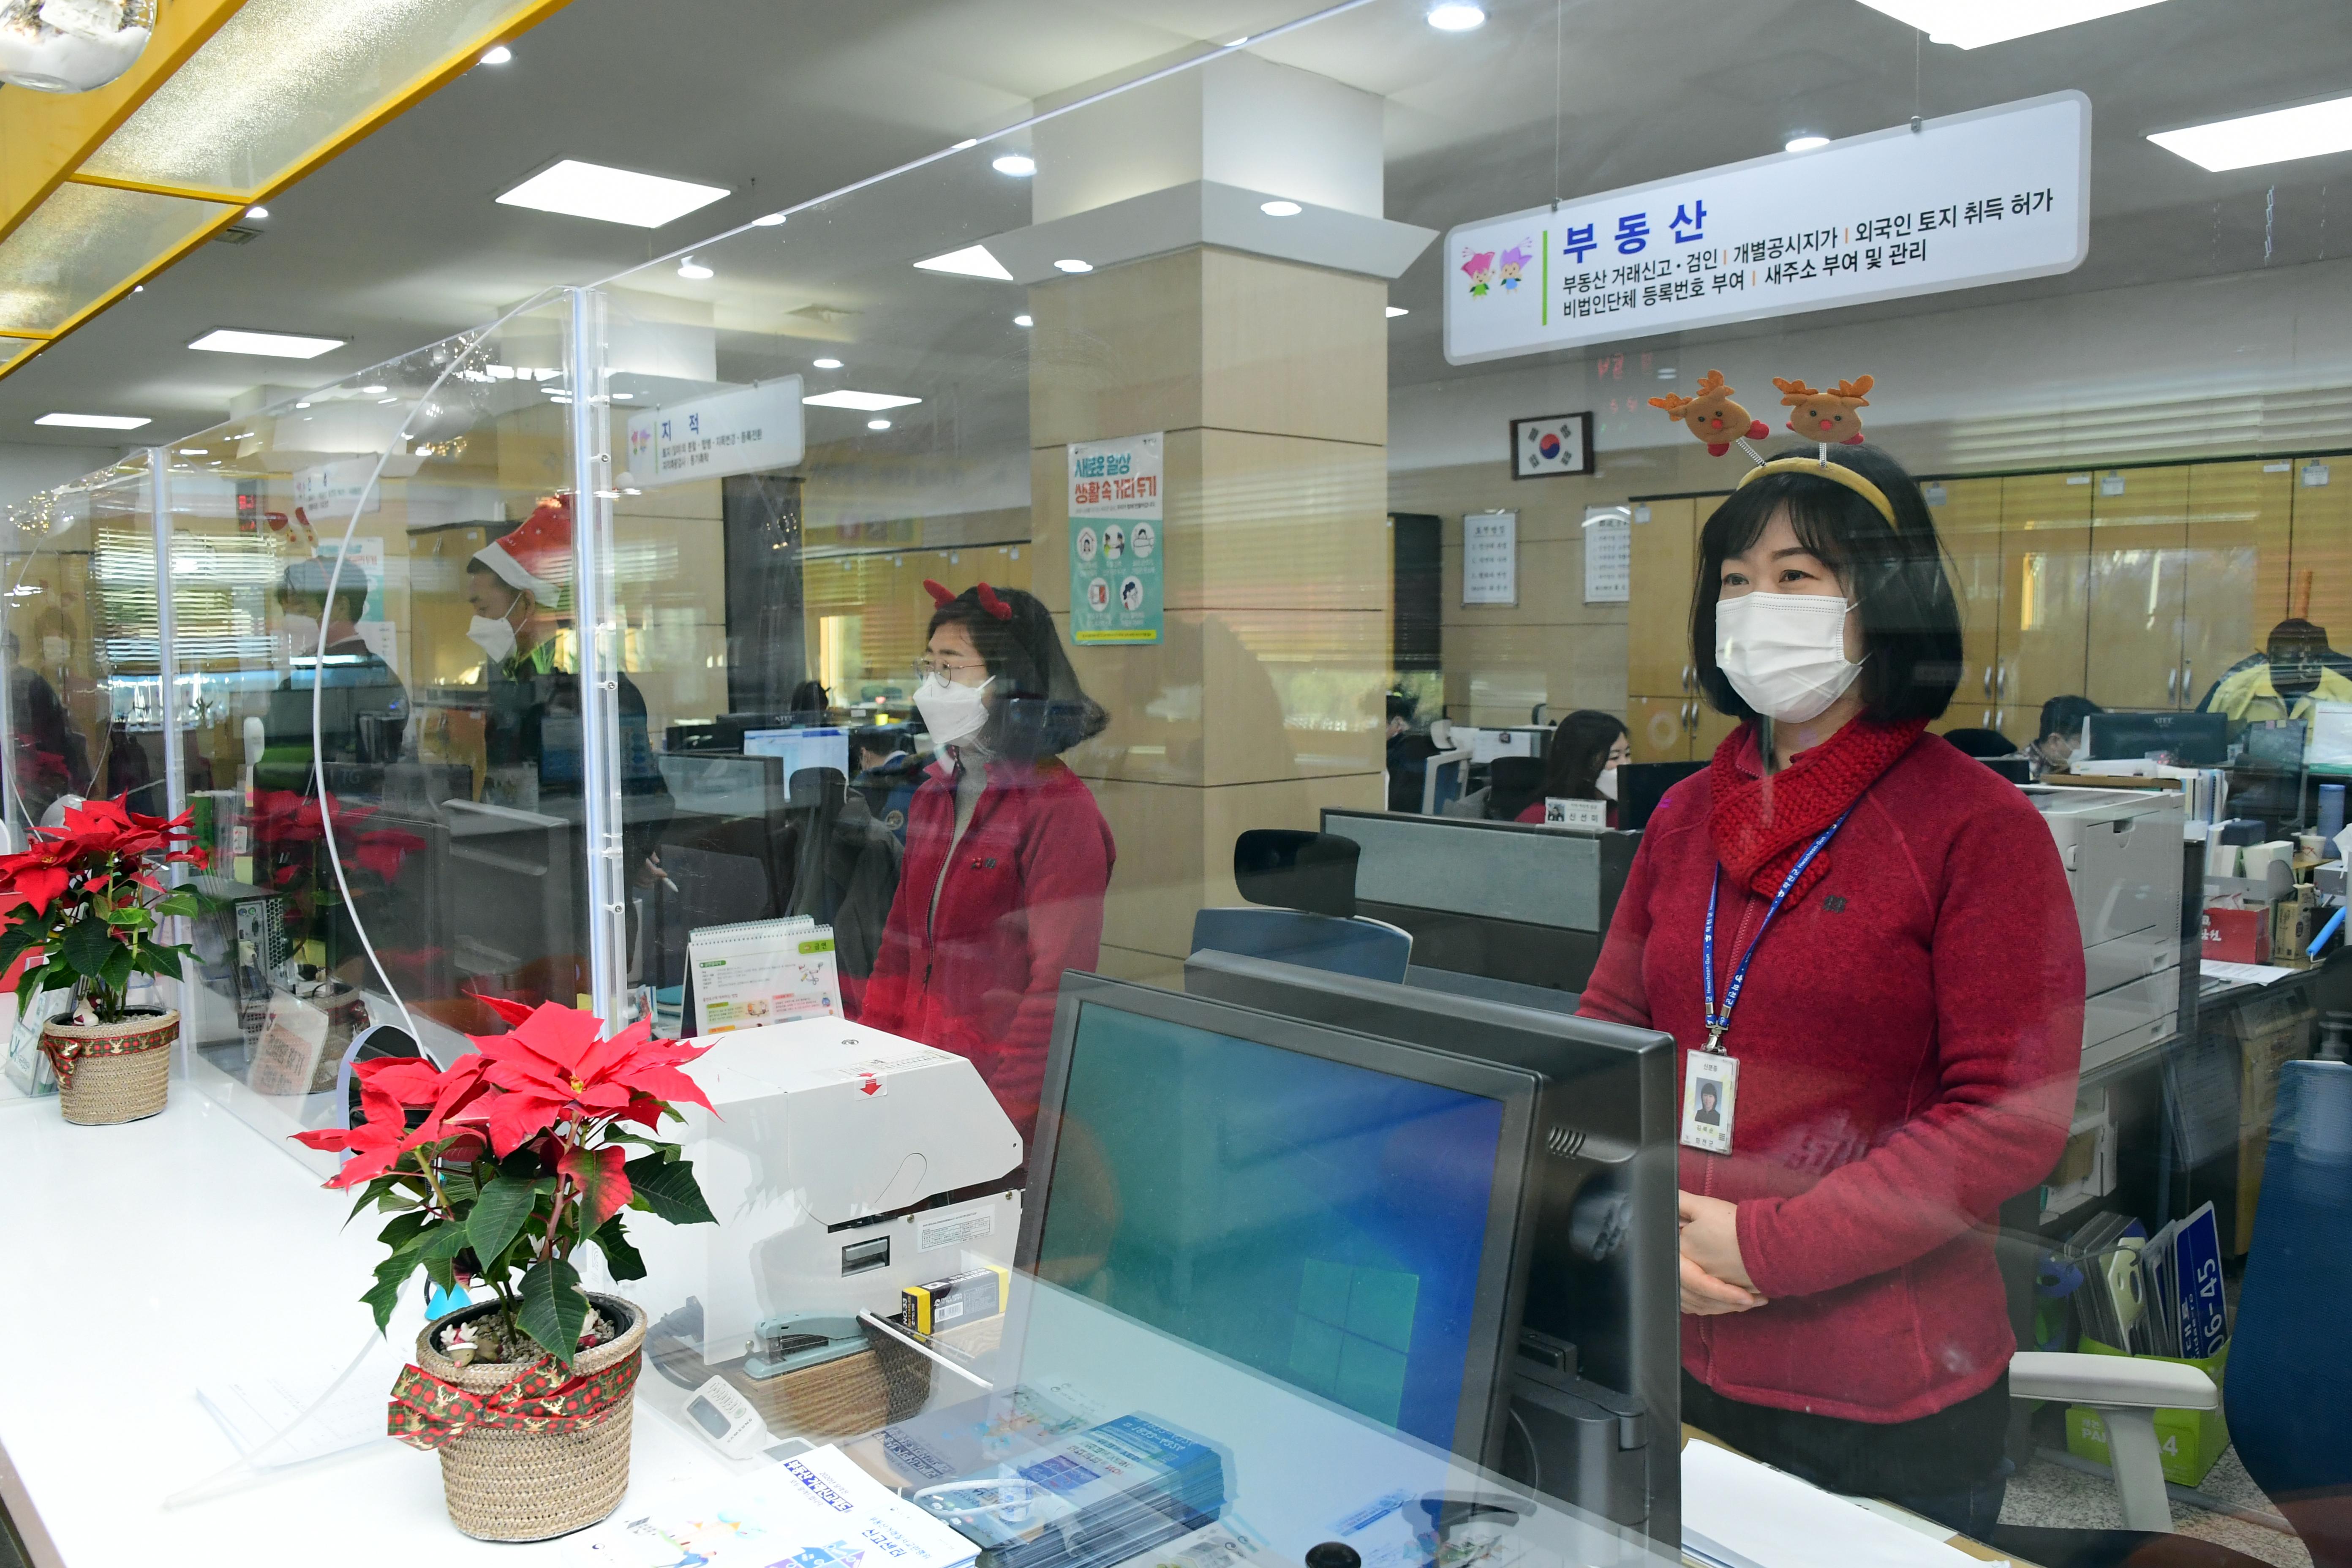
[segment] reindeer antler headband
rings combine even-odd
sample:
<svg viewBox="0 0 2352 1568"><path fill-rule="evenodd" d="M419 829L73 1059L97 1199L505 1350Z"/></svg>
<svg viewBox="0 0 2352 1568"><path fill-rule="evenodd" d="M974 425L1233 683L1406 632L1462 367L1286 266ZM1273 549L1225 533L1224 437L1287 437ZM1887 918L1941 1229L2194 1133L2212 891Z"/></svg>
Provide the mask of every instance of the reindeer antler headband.
<svg viewBox="0 0 2352 1568"><path fill-rule="evenodd" d="M1792 410L1788 426L1793 433L1817 440L1818 456L1766 459L1749 443L1766 437L1769 428L1732 399L1733 391L1719 371L1708 371L1690 398L1671 395L1648 400L1703 441L1711 456L1721 456L1737 444L1756 464L1738 481L1739 489L1768 474L1798 473L1828 479L1863 497L1894 528L1901 527L1885 492L1861 473L1828 459L1829 444L1855 445L1863 441L1859 411L1875 382L1869 374L1839 382L1834 389L1818 390L1800 379L1772 378L1783 404Z"/></svg>

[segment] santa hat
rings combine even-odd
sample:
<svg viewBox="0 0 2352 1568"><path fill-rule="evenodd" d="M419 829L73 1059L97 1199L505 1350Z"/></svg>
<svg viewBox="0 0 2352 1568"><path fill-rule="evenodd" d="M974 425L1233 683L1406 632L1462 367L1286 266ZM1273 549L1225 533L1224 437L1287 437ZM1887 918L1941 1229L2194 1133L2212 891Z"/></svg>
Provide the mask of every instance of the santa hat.
<svg viewBox="0 0 2352 1568"><path fill-rule="evenodd" d="M542 603L552 603L571 578L572 552L572 512L569 494L543 500L520 525L475 553L472 560L484 565L512 589L531 594Z"/></svg>

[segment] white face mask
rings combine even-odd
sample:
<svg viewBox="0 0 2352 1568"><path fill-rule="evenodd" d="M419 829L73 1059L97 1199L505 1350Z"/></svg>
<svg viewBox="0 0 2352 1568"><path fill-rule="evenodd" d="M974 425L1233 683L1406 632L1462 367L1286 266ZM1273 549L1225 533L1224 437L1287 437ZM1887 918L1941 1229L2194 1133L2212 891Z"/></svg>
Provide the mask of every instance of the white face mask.
<svg viewBox="0 0 2352 1568"><path fill-rule="evenodd" d="M1818 717L1843 695L1859 674L1863 665L1844 658L1844 620L1852 605L1842 596L1757 592L1719 603L1716 615L1717 666L1748 706L1777 721L1801 723Z"/></svg>
<svg viewBox="0 0 2352 1568"><path fill-rule="evenodd" d="M504 619L476 616L471 618L467 634L469 639L483 649L492 662L502 664L515 653L517 639L514 628Z"/></svg>
<svg viewBox="0 0 2352 1568"><path fill-rule="evenodd" d="M1601 798L1613 802L1618 799L1617 766L1612 764L1601 771L1595 781L1595 786Z"/></svg>
<svg viewBox="0 0 2352 1568"><path fill-rule="evenodd" d="M939 746L957 744L978 733L986 721L987 709L984 693L992 678L978 686L963 686L949 682L934 672L926 676L912 697L932 742Z"/></svg>

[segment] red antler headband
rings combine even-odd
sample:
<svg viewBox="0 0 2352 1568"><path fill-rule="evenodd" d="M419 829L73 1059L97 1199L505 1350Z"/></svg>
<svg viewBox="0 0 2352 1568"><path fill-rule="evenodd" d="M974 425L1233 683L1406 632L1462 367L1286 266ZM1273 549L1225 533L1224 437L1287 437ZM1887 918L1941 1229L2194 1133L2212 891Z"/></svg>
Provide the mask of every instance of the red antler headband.
<svg viewBox="0 0 2352 1568"><path fill-rule="evenodd" d="M942 584L934 580L925 579L921 584L938 606L943 607L953 601L957 595Z"/></svg>
<svg viewBox="0 0 2352 1568"><path fill-rule="evenodd" d="M1000 597L990 584L983 582L977 584L976 595L979 604L989 615L997 619L1009 622L1013 615L1012 607Z"/></svg>

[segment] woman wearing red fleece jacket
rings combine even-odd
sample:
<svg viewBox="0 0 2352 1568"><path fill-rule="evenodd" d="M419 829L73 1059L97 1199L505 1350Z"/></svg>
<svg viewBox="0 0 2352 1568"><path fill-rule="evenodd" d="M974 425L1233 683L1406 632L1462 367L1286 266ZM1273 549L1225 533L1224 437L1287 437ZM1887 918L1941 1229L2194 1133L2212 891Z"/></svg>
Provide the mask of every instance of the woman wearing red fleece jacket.
<svg viewBox="0 0 2352 1568"><path fill-rule="evenodd" d="M1890 1497L1979 1538L1998 1520L2013 1340L1990 1233L1999 1204L2047 1175L2064 1142L2079 1070L2084 985L2079 928L2062 864L2040 815L2014 786L1924 731L1948 702L1961 660L1957 612L1931 521L1915 482L1868 447L1776 464L1753 475L1708 521L1694 600L1693 660L1718 709L1748 720L1652 816L1582 1004L1584 1014L1673 1033L1689 1100L1693 1058L1721 1027L1721 1056L1698 1055L1701 1074L1738 1074L1721 1098L1728 1152L1706 1152L1718 1129L1685 1122L1682 1151L1685 1418L1726 1441L1839 1491ZM1702 956L1715 908L1713 1001Z"/></svg>
<svg viewBox="0 0 2352 1568"><path fill-rule="evenodd" d="M1089 790L1057 754L1105 728L1107 715L1080 688L1046 608L1030 594L981 584L959 596L927 582L938 604L928 635L927 674L914 700L941 752L909 803L905 864L858 1020L971 1058L1026 1144L1034 1130L1060 979L1065 970L1096 967L1115 843Z"/></svg>

